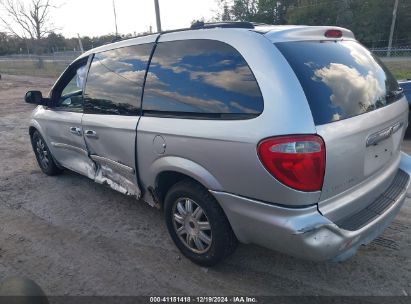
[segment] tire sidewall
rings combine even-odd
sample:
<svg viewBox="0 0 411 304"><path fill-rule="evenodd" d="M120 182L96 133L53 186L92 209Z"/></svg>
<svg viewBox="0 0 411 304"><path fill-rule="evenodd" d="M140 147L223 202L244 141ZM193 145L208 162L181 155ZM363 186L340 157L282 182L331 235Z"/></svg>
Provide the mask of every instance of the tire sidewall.
<svg viewBox="0 0 411 304"><path fill-rule="evenodd" d="M34 153L39 166L44 173L48 175L53 175L58 173L59 171L54 161L54 159L46 142L39 132L35 131L31 137L31 142ZM47 169L43 167L36 148L37 148L37 142L38 138L42 140L48 153L48 157L49 163Z"/></svg>
<svg viewBox="0 0 411 304"><path fill-rule="evenodd" d="M203 266L211 266L217 263L225 257L227 242L227 236L226 234L232 231L226 231L225 216L214 197L207 191L198 187L188 187L181 183L174 186L167 194L165 200L164 209L166 224L171 237L176 245L185 256L194 262ZM191 199L202 208L210 224L212 236L212 242L210 247L206 252L201 254L193 252L184 244L176 233L173 221L173 205L181 198L187 198Z"/></svg>

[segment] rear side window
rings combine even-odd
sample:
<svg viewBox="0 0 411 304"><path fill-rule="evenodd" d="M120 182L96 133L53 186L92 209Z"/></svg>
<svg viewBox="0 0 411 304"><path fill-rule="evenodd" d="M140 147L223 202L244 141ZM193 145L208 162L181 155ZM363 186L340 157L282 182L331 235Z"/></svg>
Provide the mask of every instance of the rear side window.
<svg viewBox="0 0 411 304"><path fill-rule="evenodd" d="M132 115L139 115L141 107L141 96L143 83L149 57L152 50L153 44L145 44L126 47L95 54L90 67L85 90L84 107L84 112L91 114Z"/></svg>
<svg viewBox="0 0 411 304"><path fill-rule="evenodd" d="M258 116L263 110L263 99L256 80L247 63L237 50L225 43L212 40L185 40L159 43L156 49L151 62L144 91L143 109L145 114L180 116L211 119L244 119Z"/></svg>
<svg viewBox="0 0 411 304"><path fill-rule="evenodd" d="M312 41L304 41L302 42L289 42L275 43L278 48L288 61L298 78L304 90L316 125L324 124L348 118L378 109L401 98L397 81L382 63L372 53L355 41L324 41L320 42Z"/></svg>

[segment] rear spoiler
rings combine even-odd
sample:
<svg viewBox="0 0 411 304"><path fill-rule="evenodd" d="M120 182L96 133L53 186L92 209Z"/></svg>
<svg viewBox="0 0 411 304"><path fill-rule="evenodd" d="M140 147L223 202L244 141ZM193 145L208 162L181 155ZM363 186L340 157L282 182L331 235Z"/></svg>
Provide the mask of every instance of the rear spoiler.
<svg viewBox="0 0 411 304"><path fill-rule="evenodd" d="M304 40L355 40L355 36L350 30L343 28L339 27L323 26L287 26L283 27L272 27L272 29L265 33L265 36L273 42L293 41Z"/></svg>

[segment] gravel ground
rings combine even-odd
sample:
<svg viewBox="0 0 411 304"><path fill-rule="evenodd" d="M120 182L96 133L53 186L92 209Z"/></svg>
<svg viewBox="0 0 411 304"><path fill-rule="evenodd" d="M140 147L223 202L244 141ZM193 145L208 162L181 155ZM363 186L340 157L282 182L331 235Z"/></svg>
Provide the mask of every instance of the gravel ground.
<svg viewBox="0 0 411 304"><path fill-rule="evenodd" d="M300 260L255 246L240 245L235 254L216 267L207 269L196 266L181 256L168 236L161 212L143 203L122 195L77 174L67 171L59 177L48 177L40 172L31 149L28 134L28 119L33 106L24 103L22 98L28 89L40 89L46 93L52 83L51 79L3 75L0 86L0 280L16 275L29 277L37 282L48 295L274 295L402 295L411 294L411 205L408 199L401 212L385 233L370 245L362 247L356 256L343 263L317 263ZM411 153L411 142L405 142L404 149Z"/></svg>

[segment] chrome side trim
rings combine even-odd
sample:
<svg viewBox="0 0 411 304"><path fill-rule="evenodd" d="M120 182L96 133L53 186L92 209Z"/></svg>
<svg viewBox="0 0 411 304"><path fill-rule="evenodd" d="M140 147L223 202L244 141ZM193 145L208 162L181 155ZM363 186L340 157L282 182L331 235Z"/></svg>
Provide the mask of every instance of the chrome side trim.
<svg viewBox="0 0 411 304"><path fill-rule="evenodd" d="M131 175L134 175L135 171L134 169L130 167L120 163L107 158L96 155L90 155L91 159L99 163L108 165L114 167L114 168Z"/></svg>
<svg viewBox="0 0 411 304"><path fill-rule="evenodd" d="M52 146L57 148L69 150L77 152L84 155L88 155L88 152L85 150L81 148L66 144L61 143L51 142L51 144Z"/></svg>

